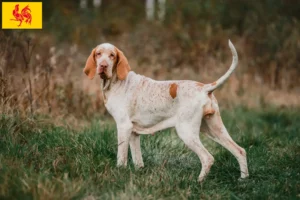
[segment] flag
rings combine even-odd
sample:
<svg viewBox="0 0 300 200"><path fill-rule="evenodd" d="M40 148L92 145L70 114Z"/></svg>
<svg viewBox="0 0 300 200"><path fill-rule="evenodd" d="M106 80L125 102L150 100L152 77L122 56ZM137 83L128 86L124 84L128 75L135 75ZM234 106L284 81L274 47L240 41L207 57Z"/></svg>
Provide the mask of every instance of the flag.
<svg viewBox="0 0 300 200"><path fill-rule="evenodd" d="M2 29L42 29L42 2L2 2Z"/></svg>

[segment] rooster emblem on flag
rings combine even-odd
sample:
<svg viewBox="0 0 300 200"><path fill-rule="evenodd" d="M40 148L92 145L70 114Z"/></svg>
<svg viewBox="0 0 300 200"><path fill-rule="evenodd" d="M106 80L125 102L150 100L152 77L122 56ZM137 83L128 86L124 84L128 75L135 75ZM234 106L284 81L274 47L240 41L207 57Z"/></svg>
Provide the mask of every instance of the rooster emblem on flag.
<svg viewBox="0 0 300 200"><path fill-rule="evenodd" d="M15 19L10 19L16 21L20 21L20 24L18 26L19 28L24 20L25 20L25 23L29 23L31 25L32 18L31 11L29 7L29 5L28 5L22 9L20 13L19 12L19 4L17 4L16 3L15 8L12 13Z"/></svg>

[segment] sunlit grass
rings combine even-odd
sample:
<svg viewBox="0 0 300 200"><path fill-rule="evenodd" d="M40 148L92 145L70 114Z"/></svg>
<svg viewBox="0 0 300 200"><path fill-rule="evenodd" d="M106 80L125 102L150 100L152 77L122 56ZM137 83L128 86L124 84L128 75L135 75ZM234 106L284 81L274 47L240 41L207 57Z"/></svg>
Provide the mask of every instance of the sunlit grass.
<svg viewBox="0 0 300 200"><path fill-rule="evenodd" d="M227 127L234 140L247 150L250 178L246 180L238 181L240 174L238 164L234 157L223 148L204 136L201 136L203 143L215 158L215 162L209 175L203 184L196 183L201 169L201 165L197 156L184 146L177 136L174 130L168 130L153 136L142 136L142 150L145 167L139 170L135 170L130 157L128 168L116 168L117 144L116 131L114 125L102 126L95 122L88 126L85 130L77 131L51 125L42 125L35 120L25 122L18 118L11 118L4 116L0 119L0 197L8 199L80 199L88 197L92 199L186 199L219 199L223 198L240 199L295 199L300 197L300 142L299 138L300 124L300 113L295 111L278 111L270 109L265 111L254 111L239 108L235 110L222 112L222 116Z"/></svg>

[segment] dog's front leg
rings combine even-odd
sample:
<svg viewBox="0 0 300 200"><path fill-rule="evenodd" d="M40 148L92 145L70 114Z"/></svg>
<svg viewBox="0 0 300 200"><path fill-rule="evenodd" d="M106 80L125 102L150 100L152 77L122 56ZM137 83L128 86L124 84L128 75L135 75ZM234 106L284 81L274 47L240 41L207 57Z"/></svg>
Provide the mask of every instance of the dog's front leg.
<svg viewBox="0 0 300 200"><path fill-rule="evenodd" d="M128 154L129 141L131 133L132 133L132 127L133 127L132 123L128 122L130 123L125 123L119 124L117 125L118 135L118 149L117 162L117 166L127 166Z"/></svg>
<svg viewBox="0 0 300 200"><path fill-rule="evenodd" d="M140 168L144 167L144 165L141 151L140 144L140 135L136 134L137 133L132 132L130 139L130 146L132 158L134 164L136 168Z"/></svg>

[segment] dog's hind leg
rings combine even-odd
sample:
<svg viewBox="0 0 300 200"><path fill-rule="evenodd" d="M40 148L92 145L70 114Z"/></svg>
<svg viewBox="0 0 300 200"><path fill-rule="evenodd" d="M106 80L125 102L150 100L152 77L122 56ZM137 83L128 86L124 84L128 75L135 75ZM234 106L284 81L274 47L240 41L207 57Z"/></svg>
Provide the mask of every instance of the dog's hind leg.
<svg viewBox="0 0 300 200"><path fill-rule="evenodd" d="M216 112L214 114L204 117L204 120L200 131L204 131L209 137L215 141L220 144L233 154L237 160L239 164L241 172L241 178L245 178L249 176L249 174L247 164L246 151L241 147L233 141L228 132L222 121L219 110L216 100L214 100L214 105L213 105Z"/></svg>
<svg viewBox="0 0 300 200"><path fill-rule="evenodd" d="M175 117L172 117L160 122L153 126L148 128L144 128L140 127L137 125L133 123L133 131L139 134L153 134L158 131L166 129L172 127L174 127L176 120L175 122Z"/></svg>
<svg viewBox="0 0 300 200"><path fill-rule="evenodd" d="M183 140L187 147L188 147L197 154L201 162L202 168L200 174L197 181L202 182L205 178L208 173L209 173L210 169L214 162L214 158L213 157L202 144L199 137L199 132L200 126L198 126L199 124L196 125L189 122L180 122L175 126L178 136Z"/></svg>

